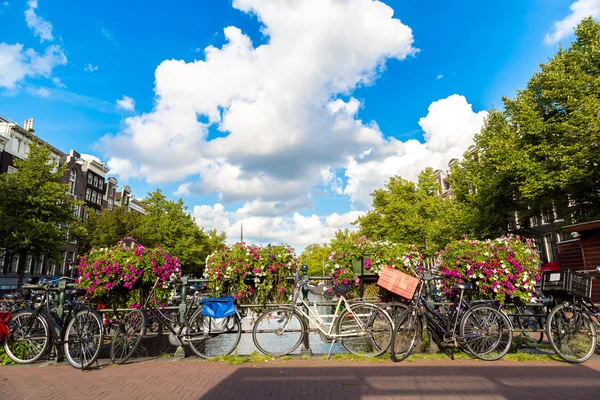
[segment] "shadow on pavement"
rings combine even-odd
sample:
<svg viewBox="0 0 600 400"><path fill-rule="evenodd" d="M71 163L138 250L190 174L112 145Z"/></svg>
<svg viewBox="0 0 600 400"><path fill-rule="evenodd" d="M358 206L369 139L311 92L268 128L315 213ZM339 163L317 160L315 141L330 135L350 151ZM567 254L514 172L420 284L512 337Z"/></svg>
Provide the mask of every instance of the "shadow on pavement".
<svg viewBox="0 0 600 400"><path fill-rule="evenodd" d="M478 366L452 365L416 365L408 363L380 366L356 367L324 366L312 367L308 361L306 366L290 366L283 364L272 367L261 366L257 368L240 367L226 379L217 384L200 399L244 399L248 398L267 399L354 399L383 398L387 399L411 397L422 398L477 398L540 399L557 398L600 399L600 372L584 365L558 365L554 364L529 366L525 363L482 363Z"/></svg>

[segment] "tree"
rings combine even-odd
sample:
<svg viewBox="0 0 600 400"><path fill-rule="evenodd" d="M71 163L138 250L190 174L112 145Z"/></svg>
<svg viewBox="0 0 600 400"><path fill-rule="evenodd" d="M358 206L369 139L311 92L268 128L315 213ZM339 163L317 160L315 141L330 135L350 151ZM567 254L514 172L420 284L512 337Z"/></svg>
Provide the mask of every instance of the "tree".
<svg viewBox="0 0 600 400"><path fill-rule="evenodd" d="M322 276L328 272L325 269L325 265L327 262L329 254L331 251L330 245L310 244L303 251L300 256L300 263L308 265L308 274L311 276Z"/></svg>
<svg viewBox="0 0 600 400"><path fill-rule="evenodd" d="M451 236L459 235L468 231L466 221L466 211L462 205L450 199L442 199L437 194L439 188L436 181L434 172L430 167L419 174L418 183L406 180L398 176L391 177L384 188L375 190L373 194L373 209L364 216L359 218L357 222L360 226L359 233L372 240L379 241L391 241L417 245L424 255L431 255L444 246Z"/></svg>
<svg viewBox="0 0 600 400"><path fill-rule="evenodd" d="M111 210L106 209L99 213L89 213L84 221L79 221L72 225L72 231L78 241L80 253L84 253L94 248L99 248L112 247L133 231L138 224L139 213L129 212L126 207L115 207Z"/></svg>
<svg viewBox="0 0 600 400"><path fill-rule="evenodd" d="M179 259L184 273L199 276L202 272L206 258L210 253L224 245L225 233L220 234L215 230L206 232L197 225L193 217L187 212L182 200L174 201L167 199L159 188L146 197L142 202L146 214L138 214L121 207L116 207L112 210L106 210L97 215L92 215L78 226L76 231L81 244L88 250L94 247L110 247L129 234L138 242L147 247L154 247L159 246Z"/></svg>
<svg viewBox="0 0 600 400"><path fill-rule="evenodd" d="M0 243L6 250L9 255L19 255L18 274L18 284L23 283L27 256L38 258L44 255L49 259L58 259L60 254L59 247L66 243L66 227L74 221L73 212L76 203L68 193L68 185L60 182L66 171L64 166L57 166L52 161L49 148L34 141L30 145L27 160L15 160L16 172L0 175Z"/></svg>
<svg viewBox="0 0 600 400"><path fill-rule="evenodd" d="M528 82L526 89L518 91L515 99L503 98L505 111L491 110L482 131L474 137L478 152L465 155L465 160L451 170L450 183L457 200L473 211L470 224L478 237L491 237L503 235L509 228L509 224L518 218L518 231L527 234L534 233L530 228L531 216L546 216L547 221L556 217L568 223L572 217L580 221L600 218L600 121L598 111L600 107L600 24L589 18L582 21L576 30L576 39L567 50L561 48Z"/></svg>

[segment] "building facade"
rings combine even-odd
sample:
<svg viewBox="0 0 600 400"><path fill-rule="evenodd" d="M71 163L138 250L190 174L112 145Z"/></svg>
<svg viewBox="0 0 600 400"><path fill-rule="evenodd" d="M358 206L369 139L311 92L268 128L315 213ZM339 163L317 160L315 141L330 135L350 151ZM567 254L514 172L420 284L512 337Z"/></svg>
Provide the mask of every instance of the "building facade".
<svg viewBox="0 0 600 400"><path fill-rule="evenodd" d="M46 145L51 149L51 156L56 166L65 165L66 172L62 179L64 184L68 184L68 193L83 204L74 207L73 214L75 218L84 219L92 213L99 213L105 209L111 210L122 203L131 211L144 213L140 202L131 194L131 190L127 185L119 191L117 180L113 177L107 177L109 170L104 163L94 157L83 159L78 152L72 150L67 154L45 142L33 133L34 119L28 119L20 126L4 117L0 116L0 173L11 173L16 171L15 160L27 158L30 144L33 140ZM58 262L42 257L38 259L27 258L25 276L36 279L43 277L61 275L73 276L78 256L78 243L66 226L65 244L60 247L61 258ZM0 290L14 288L18 279L17 269L19 260L18 256L9 256L4 249L0 247Z"/></svg>

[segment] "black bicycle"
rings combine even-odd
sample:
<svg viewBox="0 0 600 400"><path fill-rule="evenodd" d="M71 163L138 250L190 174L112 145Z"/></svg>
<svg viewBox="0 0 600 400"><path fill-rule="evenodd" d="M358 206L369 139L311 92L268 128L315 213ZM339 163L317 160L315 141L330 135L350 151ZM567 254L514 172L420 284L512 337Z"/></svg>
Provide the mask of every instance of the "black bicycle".
<svg viewBox="0 0 600 400"><path fill-rule="evenodd" d="M96 360L100 353L104 336L102 318L96 310L86 306L78 301L78 297L87 293L82 289L72 289L67 292L71 297L71 301L65 304L64 315L59 315L52 307L51 294L59 291L54 285L60 280L66 280L70 278L60 278L59 280L33 285L23 285L22 289L28 289L41 297L33 310L19 311L12 316L9 325L10 336L6 339L4 346L6 353L13 361L23 364L29 364L38 360L54 345L57 350L59 360L64 355L73 367L84 369L89 368Z"/></svg>
<svg viewBox="0 0 600 400"><path fill-rule="evenodd" d="M553 349L557 355L565 361L573 363L582 363L591 358L598 344L596 329L600 327L600 309L591 300L591 282L593 278L587 275L590 271L579 271L575 273L571 271L561 271L561 273L556 272L546 273L551 281L552 273L562 280L562 274L566 272L567 287L563 297L563 301L554 307L549 314L546 323L546 332ZM600 273L600 265L596 270Z"/></svg>
<svg viewBox="0 0 600 400"><path fill-rule="evenodd" d="M201 296L200 292L206 289L206 285L188 285L188 292L194 294L186 299L186 310L182 319L174 318L177 314L165 309L150 307L150 301L159 282L158 278L156 283L139 309L128 311L118 323L118 327L114 330L111 340L110 356L114 363L121 364L127 362L136 352L144 336L148 333L161 333L168 330L171 344L179 346L189 345L192 350L200 357L208 359L233 352L240 340L242 331L241 317L233 304L233 298L214 299ZM216 309L227 309L224 315L212 314L207 311ZM149 324L149 313L152 319Z"/></svg>
<svg viewBox="0 0 600 400"><path fill-rule="evenodd" d="M430 336L446 354L453 357L452 349L456 347L460 348L468 354L479 359L487 361L497 360L501 358L509 351L512 341L512 333L511 324L508 318L493 301L481 300L471 301L465 300L465 292L474 289L471 283L458 283L455 287L460 293L457 301L443 312L435 310L434 306L428 302L423 292L424 285L431 280L444 278L440 276L425 277L419 276L419 286L407 310L400 315L396 321L391 346L391 359L396 362L404 360L412 351L422 333L421 318L426 318L427 326Z"/></svg>

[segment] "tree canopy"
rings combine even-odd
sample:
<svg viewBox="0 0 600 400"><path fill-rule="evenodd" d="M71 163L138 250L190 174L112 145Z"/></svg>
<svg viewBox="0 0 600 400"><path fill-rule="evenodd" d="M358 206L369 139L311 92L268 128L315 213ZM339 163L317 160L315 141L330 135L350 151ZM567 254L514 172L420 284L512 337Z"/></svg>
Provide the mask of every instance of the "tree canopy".
<svg viewBox="0 0 600 400"><path fill-rule="evenodd" d="M9 255L19 255L19 283L22 283L26 265L27 256L38 258L44 255L50 259L58 259L60 252L59 247L66 242L67 226L74 221L73 214L76 203L68 193L68 185L61 182L66 169L53 164L49 147L33 141L29 147L28 157L24 160L15 159L16 172L0 174L0 247L4 247Z"/></svg>
<svg viewBox="0 0 600 400"><path fill-rule="evenodd" d="M178 258L185 274L200 276L207 256L214 250L224 246L225 234L220 234L215 230L206 232L198 226L181 199L174 201L167 199L159 188L141 201L146 214L140 214L129 212L124 208L116 207L112 210L105 210L100 214L92 215L80 224L77 231L81 238L82 252L97 247L108 247L112 246L129 234L138 242L148 247L154 247L159 246Z"/></svg>
<svg viewBox="0 0 600 400"><path fill-rule="evenodd" d="M468 232L467 215L463 205L450 199L443 199L438 196L439 189L433 169L428 168L419 175L417 183L395 176L390 178L384 188L375 190L373 194L373 209L357 221L360 226L359 233L372 240L416 244L424 255L431 255L436 251L442 248L452 237Z"/></svg>

